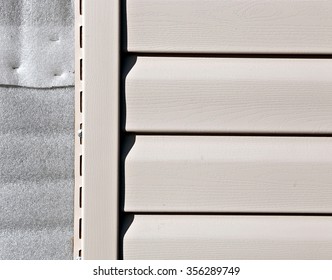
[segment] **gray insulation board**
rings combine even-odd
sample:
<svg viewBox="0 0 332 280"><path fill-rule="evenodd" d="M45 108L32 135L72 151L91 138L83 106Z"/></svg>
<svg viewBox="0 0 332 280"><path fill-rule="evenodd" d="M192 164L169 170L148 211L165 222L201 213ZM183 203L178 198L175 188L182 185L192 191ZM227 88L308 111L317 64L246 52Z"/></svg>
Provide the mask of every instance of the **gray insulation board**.
<svg viewBox="0 0 332 280"><path fill-rule="evenodd" d="M74 0L0 0L0 166L0 259L72 259L74 166Z"/></svg>
<svg viewBox="0 0 332 280"><path fill-rule="evenodd" d="M0 0L0 84L15 85L33 87L45 87L68 86L74 84L74 0Z"/></svg>
<svg viewBox="0 0 332 280"><path fill-rule="evenodd" d="M73 87L53 89L35 89L4 87L0 87L0 259L72 259L73 218L74 158L74 91Z"/></svg>

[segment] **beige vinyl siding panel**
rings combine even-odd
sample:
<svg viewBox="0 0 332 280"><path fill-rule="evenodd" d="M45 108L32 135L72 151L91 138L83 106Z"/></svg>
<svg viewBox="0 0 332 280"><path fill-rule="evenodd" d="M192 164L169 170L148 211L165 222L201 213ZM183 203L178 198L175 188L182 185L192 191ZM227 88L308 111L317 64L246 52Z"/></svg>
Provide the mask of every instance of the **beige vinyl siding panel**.
<svg viewBox="0 0 332 280"><path fill-rule="evenodd" d="M135 215L133 221L124 237L123 250L124 259L332 259L332 217L288 216L222 216L188 215L184 216L154 215Z"/></svg>
<svg viewBox="0 0 332 280"><path fill-rule="evenodd" d="M126 0L127 50L131 52L193 53L263 53L332 54L332 0L326 0L183 0Z"/></svg>
<svg viewBox="0 0 332 280"><path fill-rule="evenodd" d="M131 212L207 212L286 213L332 213L332 138L324 137L258 137L204 136L136 136L136 140L125 160L125 166L124 210Z"/></svg>
<svg viewBox="0 0 332 280"><path fill-rule="evenodd" d="M184 57L137 57L137 60L127 76L125 82L126 116L126 130L134 132L155 132L244 133L332 133L332 59L274 59L252 58L194 58Z"/></svg>

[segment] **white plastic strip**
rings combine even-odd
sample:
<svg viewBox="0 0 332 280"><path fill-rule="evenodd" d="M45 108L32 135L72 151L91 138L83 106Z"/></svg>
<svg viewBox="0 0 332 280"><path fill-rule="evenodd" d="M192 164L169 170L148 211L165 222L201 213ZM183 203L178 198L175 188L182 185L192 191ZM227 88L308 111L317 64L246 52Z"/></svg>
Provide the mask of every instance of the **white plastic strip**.
<svg viewBox="0 0 332 280"><path fill-rule="evenodd" d="M77 26L76 48L77 52L76 61L77 84L76 107L77 116L76 127L82 137L77 137L76 164L76 202L82 203L80 210L76 207L77 213L82 213L76 215L76 234L81 243L80 255L84 259L117 259L118 252L118 155L119 119L118 115L119 77L119 0L82 1L78 0L78 7L76 11L78 15Z"/></svg>

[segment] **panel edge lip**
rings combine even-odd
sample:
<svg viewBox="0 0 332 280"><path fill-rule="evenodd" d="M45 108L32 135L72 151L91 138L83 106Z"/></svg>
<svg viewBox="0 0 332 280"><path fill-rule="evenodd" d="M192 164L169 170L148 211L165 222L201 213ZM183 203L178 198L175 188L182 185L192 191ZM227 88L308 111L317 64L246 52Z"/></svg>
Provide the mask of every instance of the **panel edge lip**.
<svg viewBox="0 0 332 280"><path fill-rule="evenodd" d="M194 52L196 51L188 52L171 52L149 51L127 51L127 50L123 53L128 56L145 57L168 58L217 58L254 59L312 59L310 60L316 59L323 60L332 58L332 51L324 53L320 52L314 53L289 53L259 52L254 53L246 52Z"/></svg>

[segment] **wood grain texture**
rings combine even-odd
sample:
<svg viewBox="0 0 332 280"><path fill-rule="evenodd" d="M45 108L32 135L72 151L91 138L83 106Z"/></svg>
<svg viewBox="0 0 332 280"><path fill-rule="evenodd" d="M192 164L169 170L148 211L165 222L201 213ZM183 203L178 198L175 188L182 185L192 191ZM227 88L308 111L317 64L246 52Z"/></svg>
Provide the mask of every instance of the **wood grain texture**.
<svg viewBox="0 0 332 280"><path fill-rule="evenodd" d="M184 216L172 215L135 215L133 222L124 236L123 253L124 259L301 259L332 259L332 217L270 216L207 216L203 215L195 216L188 215Z"/></svg>
<svg viewBox="0 0 332 280"><path fill-rule="evenodd" d="M127 50L131 52L198 53L290 53L298 54L317 53L332 54L332 0L326 0L200 0L127 0L126 14L127 36Z"/></svg>
<svg viewBox="0 0 332 280"><path fill-rule="evenodd" d="M332 213L332 138L324 137L252 137L188 136L136 136L136 140L125 161L125 211L136 212L250 212L263 213Z"/></svg>
<svg viewBox="0 0 332 280"><path fill-rule="evenodd" d="M126 130L137 132L169 132L240 133L332 133L332 59L273 59L251 58L221 58L137 57L137 61L127 75L125 83L126 115Z"/></svg>

